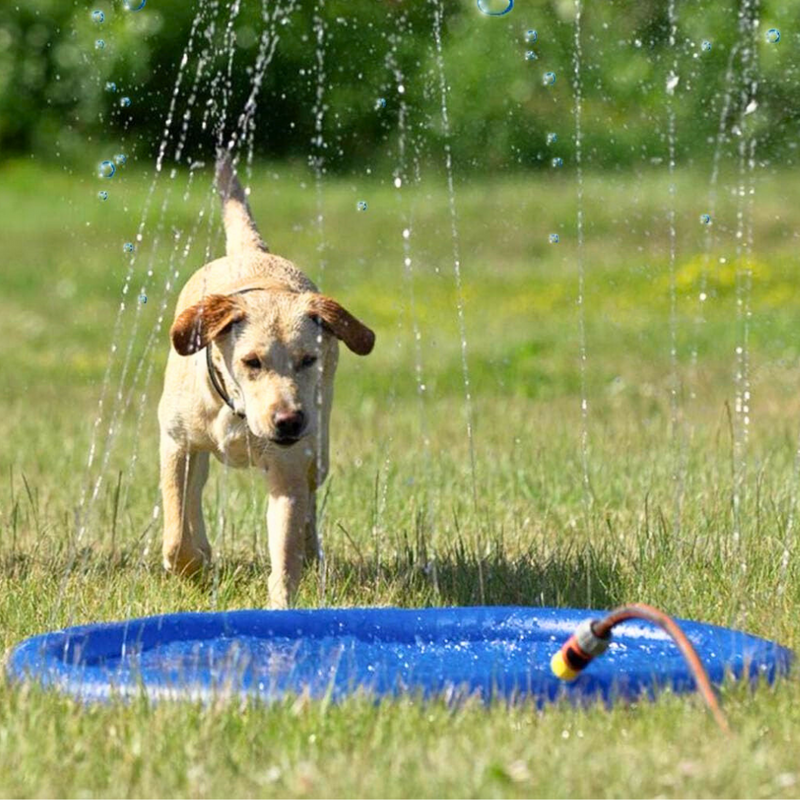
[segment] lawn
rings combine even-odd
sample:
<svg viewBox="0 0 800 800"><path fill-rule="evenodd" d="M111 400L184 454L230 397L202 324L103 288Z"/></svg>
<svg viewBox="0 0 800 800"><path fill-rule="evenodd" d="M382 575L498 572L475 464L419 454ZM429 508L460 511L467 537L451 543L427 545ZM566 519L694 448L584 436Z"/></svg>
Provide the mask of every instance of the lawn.
<svg viewBox="0 0 800 800"><path fill-rule="evenodd" d="M796 553L800 358L800 263L795 240L800 221L800 175L758 169L753 206L733 192L739 177L723 174L711 228L698 220L709 209L707 171L702 165L676 174L676 259L670 264L667 170L587 174L585 186L584 298L579 305L575 175L546 173L470 181L456 186L470 404L466 399L446 183L433 173L399 193L388 178L332 177L323 184L325 249L320 252L314 179L299 167L262 165L255 168L251 204L272 250L290 258L378 333L377 350L365 360L342 352L333 417L332 464L320 523L327 559L322 573L307 572L297 601L300 606L511 604L609 607L627 601L649 602L675 615L729 625L800 648L800 578ZM258 475L212 467L204 507L217 562L207 585L167 578L160 567L155 413L177 285L221 247L207 171L195 174L186 200L187 174L160 177L114 339L115 322L129 261L121 246L135 237L149 187L148 167L130 161L103 203L93 174L16 161L0 168L0 357L4 411L0 425L0 651L28 636L65 625L174 611L263 607L266 602L265 490ZM799 796L800 682L794 677L754 691L731 684L721 694L735 735L726 739L695 697L673 697L613 709L429 703L348 701L337 706L294 699L273 707L170 705L85 708L58 696L13 687L0 678L0 795L137 796ZM467 432L468 415L474 421L474 471ZM581 309L587 358L581 370ZM754 250L744 247L751 221Z"/></svg>

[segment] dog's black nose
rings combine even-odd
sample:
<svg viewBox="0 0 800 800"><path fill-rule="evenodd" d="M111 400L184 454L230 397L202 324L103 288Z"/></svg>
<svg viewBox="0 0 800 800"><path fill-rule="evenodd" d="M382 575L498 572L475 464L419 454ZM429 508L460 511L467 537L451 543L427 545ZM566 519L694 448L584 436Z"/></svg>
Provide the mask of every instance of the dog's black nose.
<svg viewBox="0 0 800 800"><path fill-rule="evenodd" d="M281 438L295 438L299 436L303 429L305 424L305 413L301 410L293 411L279 411L274 413L273 420L277 435Z"/></svg>

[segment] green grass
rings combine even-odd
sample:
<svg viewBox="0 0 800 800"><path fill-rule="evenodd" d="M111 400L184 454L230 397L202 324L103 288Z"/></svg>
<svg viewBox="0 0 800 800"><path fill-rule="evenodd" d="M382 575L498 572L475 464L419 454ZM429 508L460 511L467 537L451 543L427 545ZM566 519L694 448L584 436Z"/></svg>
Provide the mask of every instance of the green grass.
<svg viewBox="0 0 800 800"><path fill-rule="evenodd" d="M589 497L583 487L574 178L526 177L457 187L476 468L471 474L446 190L432 177L405 195L411 206L412 276L403 271L403 205L389 183L334 179L325 182L326 265L320 269L313 180L297 169L257 168L251 201L267 240L378 331L378 348L367 360L343 353L337 380L331 471L321 523L327 555L324 577L308 572L297 601L302 606L504 604L608 606L627 601L650 602L676 615L738 627L800 648L800 581L795 550L800 360L800 263L793 232L800 228L800 182L795 174L759 175L754 212L755 254L737 258L736 197L723 190L710 234L697 221L708 203L706 179L686 170L677 176L678 240L673 328L665 173L587 175L585 247ZM3 366L0 466L0 650L55 626L181 610L262 607L266 601L265 491L256 474L213 468L204 503L217 564L206 585L167 578L159 567L156 409L174 295L162 289L170 269L179 269L178 286L203 262L206 243L220 253L218 233L203 220L186 261L169 259L177 231L182 247L208 201L208 175L197 175L189 199L181 201L187 176L177 175L168 212L160 213L168 176L159 183L138 255L91 472L86 463L127 262L121 243L134 239L148 183L134 162L116 179L108 203L96 201L97 181L17 162L0 171L0 362ZM544 796L797 796L800 792L800 682L792 678L752 691L731 684L722 692L735 737L725 740L695 697L672 697L613 709L492 705L349 701L337 706L294 699L271 708L185 705L81 707L59 696L12 687L0 679L0 795L139 796L173 795ZM746 444L735 405L736 353L746 327L736 299L749 303L750 425ZM83 535L76 522L81 493L102 477ZM149 265L153 271L147 305L135 305ZM421 393L416 378L415 319L420 331ZM108 440L109 409L124 407ZM161 300L167 297L166 320L158 327ZM677 351L675 369L669 356L673 329ZM744 293L745 269L752 273L752 292ZM130 342L130 371L119 372Z"/></svg>

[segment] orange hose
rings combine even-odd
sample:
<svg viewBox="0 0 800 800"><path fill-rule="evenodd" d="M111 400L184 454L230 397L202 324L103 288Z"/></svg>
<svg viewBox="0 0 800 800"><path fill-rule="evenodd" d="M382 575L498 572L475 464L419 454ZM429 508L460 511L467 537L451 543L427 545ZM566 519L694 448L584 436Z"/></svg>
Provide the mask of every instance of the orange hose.
<svg viewBox="0 0 800 800"><path fill-rule="evenodd" d="M616 609L592 626L594 633L601 638L609 637L613 628L620 623L633 619L640 619L656 625L668 634L679 648L687 663L700 693L718 725L726 733L730 733L728 722L719 704L703 664L691 642L675 622L667 615L654 607L644 604L631 604Z"/></svg>

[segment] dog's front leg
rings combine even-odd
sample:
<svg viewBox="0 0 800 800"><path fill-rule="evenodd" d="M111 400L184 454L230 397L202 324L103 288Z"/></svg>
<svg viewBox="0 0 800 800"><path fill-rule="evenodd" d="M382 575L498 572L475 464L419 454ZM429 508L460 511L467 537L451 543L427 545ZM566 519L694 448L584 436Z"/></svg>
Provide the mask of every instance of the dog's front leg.
<svg viewBox="0 0 800 800"><path fill-rule="evenodd" d="M208 475L209 465L209 455L205 452L189 452L168 435L162 435L161 448L161 483L164 520L163 555L165 569L183 575L194 574L211 561L211 549L206 536L202 510L202 491Z"/></svg>
<svg viewBox="0 0 800 800"><path fill-rule="evenodd" d="M271 564L271 572L268 583L271 608L287 608L299 582L303 566L307 526L310 512L310 494L305 471L296 469L294 465L282 464L269 469L269 502L267 516L268 535Z"/></svg>

